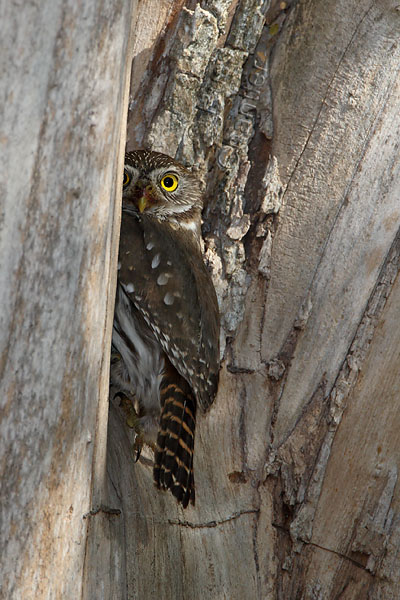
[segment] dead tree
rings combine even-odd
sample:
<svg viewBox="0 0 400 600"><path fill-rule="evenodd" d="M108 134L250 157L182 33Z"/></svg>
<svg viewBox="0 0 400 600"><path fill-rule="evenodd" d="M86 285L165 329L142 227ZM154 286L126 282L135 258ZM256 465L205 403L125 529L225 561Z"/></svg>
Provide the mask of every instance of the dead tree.
<svg viewBox="0 0 400 600"><path fill-rule="evenodd" d="M9 8L9 52L2 157L5 208L1 228L2 417L3 463L2 478L3 544L8 542L3 579L8 596L18 598L174 598L387 599L400 596L398 548L400 533L398 474L400 306L399 268L400 256L399 106L400 12L394 0L301 0L294 2L251 0L144 0L133 4L131 37L129 3L108 2L99 15L92 6L84 18L71 3L45 3L47 7L24 9L24 20ZM166 152L196 170L205 187L204 235L207 260L212 270L221 308L223 350L218 398L209 412L198 421L195 458L196 506L182 511L172 497L153 488L150 452L134 465L131 432L118 402L110 405L107 438L108 368L118 234L125 86L131 39L133 56L127 148L146 147ZM36 30L41 10L53 34L38 44ZM31 79L20 75L26 63ZM42 77L32 84L40 64Z"/></svg>

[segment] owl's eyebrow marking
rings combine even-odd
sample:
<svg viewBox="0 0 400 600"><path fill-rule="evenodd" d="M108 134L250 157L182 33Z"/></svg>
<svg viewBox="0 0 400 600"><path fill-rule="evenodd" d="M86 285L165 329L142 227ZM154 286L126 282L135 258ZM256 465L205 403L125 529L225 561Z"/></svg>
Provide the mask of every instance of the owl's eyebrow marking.
<svg viewBox="0 0 400 600"><path fill-rule="evenodd" d="M124 167L125 169L126 170L134 176L138 175L139 171L136 167L133 166L128 163L125 163Z"/></svg>
<svg viewBox="0 0 400 600"><path fill-rule="evenodd" d="M175 175L179 180L179 173L175 170L173 168L169 168L168 166L162 170L159 171L159 175L160 177L164 176L168 174Z"/></svg>

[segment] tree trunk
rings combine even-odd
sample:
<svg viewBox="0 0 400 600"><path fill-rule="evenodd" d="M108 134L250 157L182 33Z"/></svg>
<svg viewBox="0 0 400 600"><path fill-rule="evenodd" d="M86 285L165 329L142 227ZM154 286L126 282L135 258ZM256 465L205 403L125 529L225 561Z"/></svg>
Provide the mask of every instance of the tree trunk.
<svg viewBox="0 0 400 600"><path fill-rule="evenodd" d="M97 502L96 495L104 475L108 405L108 373L118 245L119 211L114 209L116 191L121 190L126 116L129 87L131 3L120 0L78 3L72 0L48 0L40 2L2 2L0 25L1 94L0 173L1 205L0 229L1 259L0 280L1 474L1 527L0 596L5 599L81 599L89 519L84 517Z"/></svg>
<svg viewBox="0 0 400 600"><path fill-rule="evenodd" d="M111 409L108 466L123 524L112 522L124 532L128 598L195 598L388 598L400 595L396 540L399 533L396 442L400 419L395 400L399 393L398 357L400 344L398 271L400 208L398 141L400 118L398 107L400 14L393 2L304 1L292 4L251 1L187 3L177 17L166 16L167 28L154 44L146 67L140 54L134 59L127 147L150 147L173 155L186 164L193 164L204 181L206 202L204 234L221 306L225 347L218 398L209 413L199 420L195 451L196 507L181 511L172 498L153 489L150 456L132 468L132 452L118 410Z"/></svg>
<svg viewBox="0 0 400 600"><path fill-rule="evenodd" d="M394 0L299 0L295 2L252 0L141 0L133 19L133 65L127 148L147 147L168 153L197 171L205 190L204 232L206 253L219 298L222 318L222 362L218 397L209 412L198 419L195 452L196 506L182 510L171 496L153 488L151 451L134 464L132 433L117 402L110 404L106 464L104 477L108 363L116 259L118 211L113 209L113 196L121 181L118 147L124 114L125 69L130 18L128 3L108 2L100 20L90 13L85 18L57 2L40 9L51 30L38 49L33 18L19 18L9 30L9 101L5 106L16 113L2 137L9 147L0 159L7 167L5 215L1 231L2 260L2 438L6 445L3 476L4 540L10 539L3 578L9 597L149 599L394 599L400 597L398 450L400 375L400 293L399 62L400 11ZM30 77L15 77L24 50ZM30 9L39 23L39 8Z"/></svg>

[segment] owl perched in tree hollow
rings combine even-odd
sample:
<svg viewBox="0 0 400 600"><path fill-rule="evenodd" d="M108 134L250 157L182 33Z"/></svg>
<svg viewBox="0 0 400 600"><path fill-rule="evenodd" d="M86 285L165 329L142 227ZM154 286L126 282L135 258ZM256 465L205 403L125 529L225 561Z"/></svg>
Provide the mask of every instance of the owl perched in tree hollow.
<svg viewBox="0 0 400 600"><path fill-rule="evenodd" d="M216 295L210 276L203 262L201 246L201 218L202 200L197 179L185 168L164 154L142 150L126 153L123 187L123 198L118 277L113 333L113 345L121 358L111 369L111 379L114 386L120 391L135 399L139 406L139 425L144 441L155 444L154 479L158 489L170 490L184 508L195 501L193 470L194 438L197 406L204 410L214 401L218 383L219 357L219 316Z"/></svg>

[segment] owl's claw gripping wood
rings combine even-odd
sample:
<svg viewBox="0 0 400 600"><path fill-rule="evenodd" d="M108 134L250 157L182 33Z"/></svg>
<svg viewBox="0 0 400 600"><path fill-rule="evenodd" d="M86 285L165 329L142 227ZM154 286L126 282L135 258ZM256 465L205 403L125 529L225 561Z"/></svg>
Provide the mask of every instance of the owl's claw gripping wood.
<svg viewBox="0 0 400 600"><path fill-rule="evenodd" d="M202 201L199 183L192 172L164 154L144 150L127 153L125 162L118 279L113 330L113 348L117 356L111 367L112 386L128 395L134 389L140 419L129 400L127 422L138 434L135 445L138 457L143 443L155 447L154 478L157 487L162 490L170 490L184 508L195 499L193 466L196 414L199 408L205 411L213 401L217 390L219 365L219 317L217 299L211 278L203 262L201 243L201 219Z"/></svg>
<svg viewBox="0 0 400 600"><path fill-rule="evenodd" d="M134 429L136 435L133 449L136 453L135 462L139 460L144 441L140 425L140 419L132 403L132 401L127 395L120 391L117 395L120 400L120 404L119 404L126 416L126 424L129 428Z"/></svg>
<svg viewBox="0 0 400 600"><path fill-rule="evenodd" d="M134 461L136 462L139 460L143 446L144 442L143 436L142 435L137 433L136 436L134 444L133 449L136 454Z"/></svg>
<svg viewBox="0 0 400 600"><path fill-rule="evenodd" d="M134 429L136 433L140 433L139 415L137 413L132 403L132 401L126 394L122 392L118 392L117 396L120 400L120 404L119 404L126 416L126 423L129 428Z"/></svg>

